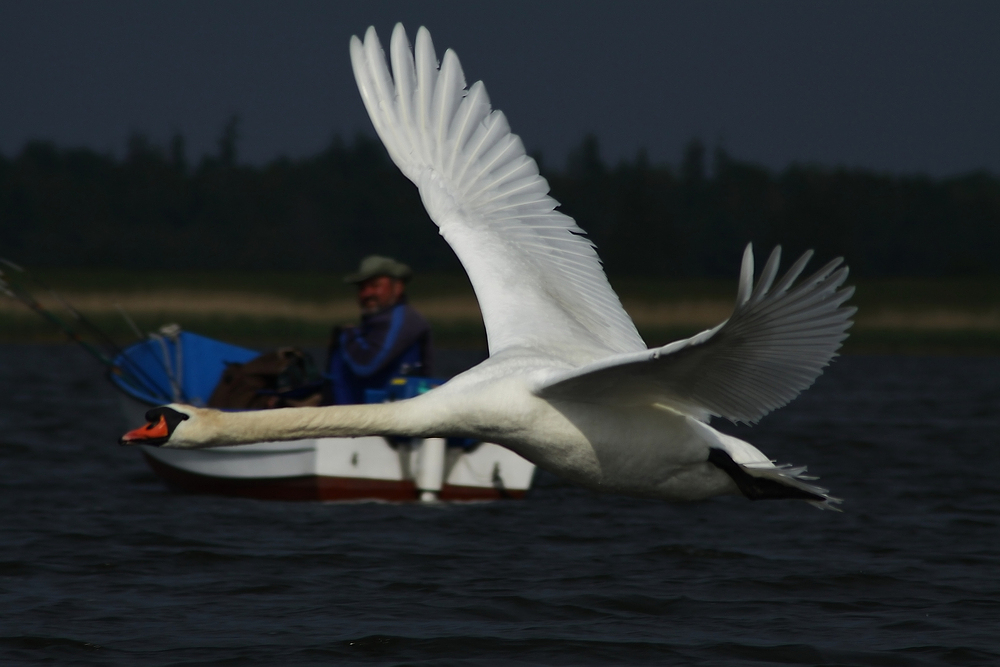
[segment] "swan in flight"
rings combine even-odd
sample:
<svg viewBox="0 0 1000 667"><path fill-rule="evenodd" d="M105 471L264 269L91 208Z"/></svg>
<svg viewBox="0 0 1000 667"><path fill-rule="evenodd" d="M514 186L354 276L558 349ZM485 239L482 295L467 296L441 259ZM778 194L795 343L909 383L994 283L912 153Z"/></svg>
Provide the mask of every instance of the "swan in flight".
<svg viewBox="0 0 1000 667"><path fill-rule="evenodd" d="M819 376L846 337L855 309L843 305L854 289L841 287L848 274L838 258L796 284L812 252L804 255L778 280L780 248L774 249L754 285L754 262L751 245L744 252L734 312L727 321L687 339L648 350L608 282L593 244L548 194L548 185L501 112L492 108L482 81L468 88L457 55L449 49L439 64L428 30L419 28L413 50L401 24L392 33L388 62L373 27L349 44L353 70L365 107L392 160L417 187L428 214L467 270L479 301L488 337L489 359L424 395L391 403L228 412L174 404L149 411L149 424L124 435L121 443L181 448L205 448L268 441L340 436L463 437L502 444L544 469L594 490L676 501L698 500L722 494L741 494L752 499L792 498L830 509L837 501L796 467L778 466L751 444L713 429L708 422L713 416L750 424L793 399Z"/></svg>

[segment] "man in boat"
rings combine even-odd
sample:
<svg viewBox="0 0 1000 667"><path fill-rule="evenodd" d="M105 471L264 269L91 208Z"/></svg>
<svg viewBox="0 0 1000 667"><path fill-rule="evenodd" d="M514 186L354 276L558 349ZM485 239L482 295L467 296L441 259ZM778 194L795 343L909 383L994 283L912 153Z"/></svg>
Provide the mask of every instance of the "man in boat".
<svg viewBox="0 0 1000 667"><path fill-rule="evenodd" d="M361 316L361 325L334 329L331 336L328 366L329 384L325 404L343 404L364 403L367 389L383 389L392 377L403 375L429 376L431 372L431 339L429 323L407 301L405 288L412 275L410 267L389 257L371 255L362 260L357 271L345 277L344 282L356 285Z"/></svg>

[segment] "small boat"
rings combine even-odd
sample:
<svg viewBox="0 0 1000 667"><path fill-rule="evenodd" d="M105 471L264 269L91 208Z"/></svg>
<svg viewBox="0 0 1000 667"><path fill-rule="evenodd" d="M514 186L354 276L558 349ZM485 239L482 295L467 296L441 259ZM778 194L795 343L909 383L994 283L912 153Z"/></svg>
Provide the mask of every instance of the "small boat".
<svg viewBox="0 0 1000 667"><path fill-rule="evenodd" d="M532 484L535 466L515 453L496 444L438 439L388 439L380 437L322 438L194 450L141 446L142 455L155 473L172 488L188 492L282 500L353 501L360 500L406 501L476 501L523 497ZM143 423L146 410L170 401L204 406L229 363L245 363L258 356L259 352L189 332L165 329L166 333L155 334L122 350L114 359L110 379L120 391L121 408L129 424ZM435 383L427 378L395 378L383 392L369 392L376 401L404 398L429 390Z"/></svg>

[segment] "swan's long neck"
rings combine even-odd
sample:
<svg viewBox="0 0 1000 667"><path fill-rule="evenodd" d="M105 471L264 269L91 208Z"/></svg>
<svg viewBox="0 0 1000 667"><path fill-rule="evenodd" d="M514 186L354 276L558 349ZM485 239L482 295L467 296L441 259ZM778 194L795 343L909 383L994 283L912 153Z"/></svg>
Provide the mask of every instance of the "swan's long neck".
<svg viewBox="0 0 1000 667"><path fill-rule="evenodd" d="M434 416L439 412L418 398L390 403L318 407L292 408L239 412L222 412L208 409L186 410L193 413L192 419L179 425L167 446L187 448L213 447L271 441L281 441L327 437L351 437L371 435L420 437L440 436L447 426Z"/></svg>

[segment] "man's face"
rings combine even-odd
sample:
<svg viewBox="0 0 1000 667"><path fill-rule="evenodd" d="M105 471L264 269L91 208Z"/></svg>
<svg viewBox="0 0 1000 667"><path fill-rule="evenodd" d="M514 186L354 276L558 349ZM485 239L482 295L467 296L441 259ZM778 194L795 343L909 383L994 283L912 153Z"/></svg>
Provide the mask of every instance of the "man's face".
<svg viewBox="0 0 1000 667"><path fill-rule="evenodd" d="M404 290L404 281L387 276L375 276L358 284L358 303L363 314L371 314L392 306L397 303Z"/></svg>

